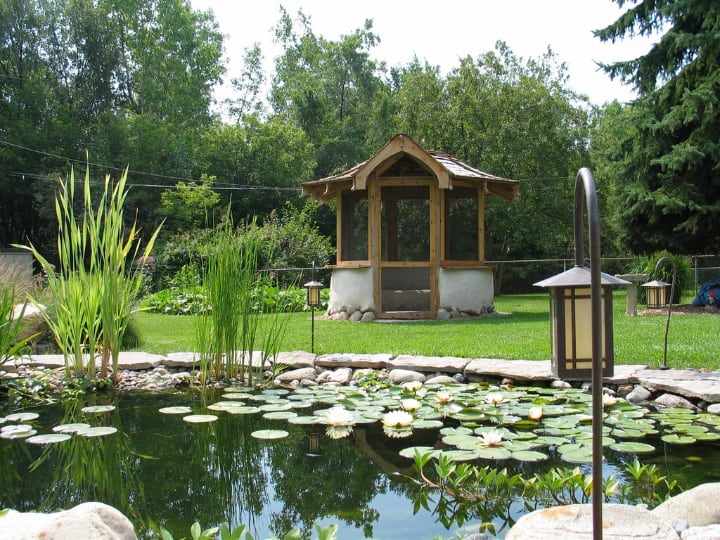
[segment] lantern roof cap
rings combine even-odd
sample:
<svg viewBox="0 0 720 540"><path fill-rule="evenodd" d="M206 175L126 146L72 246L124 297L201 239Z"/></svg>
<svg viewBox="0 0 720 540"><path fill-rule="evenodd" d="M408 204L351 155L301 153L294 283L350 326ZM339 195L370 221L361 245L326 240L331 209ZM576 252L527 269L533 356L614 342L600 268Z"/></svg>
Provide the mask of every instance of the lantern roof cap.
<svg viewBox="0 0 720 540"><path fill-rule="evenodd" d="M573 268L535 283L533 285L546 288L556 288L586 286L591 286L591 272L590 268L583 266L574 266ZM601 273L601 286L621 287L631 285L631 282L625 280L606 273Z"/></svg>
<svg viewBox="0 0 720 540"><path fill-rule="evenodd" d="M644 283L640 286L647 287L666 287L671 285L671 284L661 280L655 280L645 283Z"/></svg>

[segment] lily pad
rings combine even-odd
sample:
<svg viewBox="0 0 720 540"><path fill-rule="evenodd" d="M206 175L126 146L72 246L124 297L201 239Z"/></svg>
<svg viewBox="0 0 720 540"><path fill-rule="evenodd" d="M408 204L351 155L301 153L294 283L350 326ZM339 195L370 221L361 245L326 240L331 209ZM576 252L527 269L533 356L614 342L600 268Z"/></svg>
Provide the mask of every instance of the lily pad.
<svg viewBox="0 0 720 540"><path fill-rule="evenodd" d="M85 437L99 437L104 436L111 435L117 432L116 428L108 426L100 426L98 427L94 427L88 428L79 432L78 431L78 435Z"/></svg>
<svg viewBox="0 0 720 540"><path fill-rule="evenodd" d="M650 453L654 451L655 447L649 444L639 442L631 441L625 441L616 443L610 446L611 449L618 452L633 453L641 454L639 453Z"/></svg>
<svg viewBox="0 0 720 540"><path fill-rule="evenodd" d="M529 450L525 450L523 451L516 451L512 452L510 457L517 460L525 462L535 462L547 460L550 457L542 452Z"/></svg>
<svg viewBox="0 0 720 540"><path fill-rule="evenodd" d="M219 418L215 415L207 414L197 414L193 415L190 415L183 417L183 421L190 423L206 423L215 421Z"/></svg>
<svg viewBox="0 0 720 540"><path fill-rule="evenodd" d="M416 454L423 455L421 454L431 453L433 457L437 457L441 454L441 450L436 449L430 446L413 446L411 447L407 447L400 450L399 455L406 458L413 459L415 458Z"/></svg>
<svg viewBox="0 0 720 540"><path fill-rule="evenodd" d="M661 440L667 443L672 444L692 444L696 442L696 438L692 436L676 434L674 433L662 436Z"/></svg>
<svg viewBox="0 0 720 540"><path fill-rule="evenodd" d="M287 420L298 416L297 412L282 410L280 411L273 411L267 412L263 414L263 418L274 420Z"/></svg>
<svg viewBox="0 0 720 540"><path fill-rule="evenodd" d="M258 407L250 406L243 406L237 405L239 406L225 408L224 412L235 415L240 414L254 414L260 412L260 410Z"/></svg>
<svg viewBox="0 0 720 540"><path fill-rule="evenodd" d="M290 433L284 430L279 430L266 429L262 430L258 430L251 433L251 436L258 439L267 440L272 440L284 438L288 436Z"/></svg>
<svg viewBox="0 0 720 540"><path fill-rule="evenodd" d="M318 416L312 415L306 416L296 416L288 419L288 423L298 425L310 425L325 424L324 419Z"/></svg>
<svg viewBox="0 0 720 540"><path fill-rule="evenodd" d="M68 424L61 424L56 426L52 428L52 431L59 433L78 433L87 429L91 427L88 423L70 423Z"/></svg>
<svg viewBox="0 0 720 540"><path fill-rule="evenodd" d="M511 452L505 448L499 447L483 447L474 451L477 457L483 459L496 460L500 460L507 459L511 457Z"/></svg>
<svg viewBox="0 0 720 540"><path fill-rule="evenodd" d="M447 451L443 451L442 456L446 457L452 461L472 461L478 458L477 454L473 451L457 450L451 450Z"/></svg>
<svg viewBox="0 0 720 540"><path fill-rule="evenodd" d="M71 435L64 433L52 433L50 434L44 434L32 436L26 439L26 442L30 444L35 444L39 445L52 444L63 442L70 439Z"/></svg>
<svg viewBox="0 0 720 540"><path fill-rule="evenodd" d="M107 412L115 410L115 405L101 405L87 406L82 408L81 411L89 414L94 413L98 413Z"/></svg>
<svg viewBox="0 0 720 540"><path fill-rule="evenodd" d="M34 420L39 417L39 413L29 412L22 412L20 413L14 413L9 415L5 417L5 420L9 422L26 422Z"/></svg>
<svg viewBox="0 0 720 540"><path fill-rule="evenodd" d="M171 406L169 407L160 408L159 411L162 414L172 414L170 415L179 414L187 414L192 412L191 408L187 406Z"/></svg>
<svg viewBox="0 0 720 540"><path fill-rule="evenodd" d="M0 433L0 438L13 440L12 439L26 438L34 435L38 432L29 425L21 424L16 425L4 426L3 427Z"/></svg>

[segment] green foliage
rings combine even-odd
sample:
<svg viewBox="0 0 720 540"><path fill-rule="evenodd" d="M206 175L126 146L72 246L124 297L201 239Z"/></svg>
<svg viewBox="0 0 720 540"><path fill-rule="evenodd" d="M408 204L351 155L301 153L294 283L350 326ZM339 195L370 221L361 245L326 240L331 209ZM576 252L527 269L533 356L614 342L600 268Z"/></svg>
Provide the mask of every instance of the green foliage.
<svg viewBox="0 0 720 540"><path fill-rule="evenodd" d="M496 516L504 518L507 524L511 519L509 508L514 500L523 500L526 510L532 511L540 507L590 503L593 485L591 474L583 474L580 468L558 467L526 477L520 474L511 474L505 469L454 462L445 455L435 458L432 452L417 453L413 459L421 483L442 494L436 509L441 520L448 516L449 510L453 509L453 518L461 525L468 513L481 507L479 517L486 518ZM618 482L611 476L603 479L602 488L604 501L633 505L642 504L651 508L669 498L677 487L676 482L669 482L659 471L656 465L641 465L636 457L633 463L625 465L630 481L618 492ZM427 505L427 494L421 491L416 504ZM435 481L424 471L430 464L433 468ZM469 510L458 502L472 502L473 510Z"/></svg>
<svg viewBox="0 0 720 540"><path fill-rule="evenodd" d="M15 291L13 287L2 284L0 286L0 366L2 366L5 362L26 349L32 340L36 338L37 334L22 336L22 334L28 325L23 319L27 303L24 302L19 312L15 314L16 300Z"/></svg>
<svg viewBox="0 0 720 540"><path fill-rule="evenodd" d="M164 191L161 196L161 206L158 211L159 215L165 217L165 227L174 231L190 230L209 227L213 223L212 214L214 209L220 202L220 195L212 190L216 178L203 174L200 182L191 184L181 181L177 183L174 190Z"/></svg>
<svg viewBox="0 0 720 540"><path fill-rule="evenodd" d="M96 354L101 358L100 377L107 376L108 362L112 357L113 371L117 377L117 367L122 340L143 287L143 276L138 267L131 268L132 261L148 256L159 231L159 227L147 240L144 251L140 251L140 235L134 224L126 230L123 210L126 194L127 170L114 185L107 176L96 210L93 206L89 170L86 170L83 188L81 217L75 214L75 178L72 169L69 181L61 183L55 206L59 232L57 242L60 270L56 273L51 263L32 245L28 248L41 264L48 278L47 287L53 303L53 310L42 309L43 316L54 334L55 340L65 358L66 369L69 373L71 362L75 374L95 375Z"/></svg>
<svg viewBox="0 0 720 540"><path fill-rule="evenodd" d="M604 41L614 41L627 35L661 33L647 53L640 57L603 66L606 72L634 86L641 97L626 108L626 121L608 142L619 162L616 181L617 195L613 205L620 243L634 252L643 254L663 249L687 255L712 251L709 234L720 227L720 185L718 181L719 146L716 135L720 126L720 110L717 106L717 91L720 75L717 59L717 33L720 28L720 7L715 3L702 0L684 0L676 2L644 2L631 6L612 24L595 32ZM624 2L616 0L617 5L623 6Z"/></svg>
<svg viewBox="0 0 720 540"><path fill-rule="evenodd" d="M694 292L694 278L691 263L689 258L677 255L673 255L667 252L659 252L646 257L639 257L628 266L627 273L637 274L638 273L646 274L648 277L647 281L658 280L671 284L673 279L673 264L675 265L676 273L675 293L672 302L678 304L683 297ZM646 292L644 287L640 286L638 289L638 301L641 303L646 303ZM666 257L670 260L666 260L658 267L657 265L661 258Z"/></svg>

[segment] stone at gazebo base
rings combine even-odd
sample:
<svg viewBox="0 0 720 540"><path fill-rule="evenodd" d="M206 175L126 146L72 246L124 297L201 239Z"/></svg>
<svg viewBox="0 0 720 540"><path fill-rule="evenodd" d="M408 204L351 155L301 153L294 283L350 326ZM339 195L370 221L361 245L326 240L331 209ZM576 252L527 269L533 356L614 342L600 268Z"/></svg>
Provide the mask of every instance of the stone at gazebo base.
<svg viewBox="0 0 720 540"><path fill-rule="evenodd" d="M593 538L593 508L591 504L577 505L559 506L535 511L520 518L505 536L506 540L589 540ZM659 516L644 508L618 504L604 504L602 510L603 527L602 535L605 540L679 540L680 536L671 525Z"/></svg>

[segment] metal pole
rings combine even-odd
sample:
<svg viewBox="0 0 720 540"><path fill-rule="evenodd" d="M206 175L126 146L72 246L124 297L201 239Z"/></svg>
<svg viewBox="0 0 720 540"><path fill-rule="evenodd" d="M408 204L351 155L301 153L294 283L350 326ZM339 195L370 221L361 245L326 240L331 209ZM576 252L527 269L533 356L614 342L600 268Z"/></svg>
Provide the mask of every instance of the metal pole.
<svg viewBox="0 0 720 540"><path fill-rule="evenodd" d="M602 506L603 502L602 483L602 428L603 416L602 387L602 296L600 262L600 243L599 212L596 191L593 176L589 169L581 168L576 178L574 208L575 212L574 229L576 266L584 263L582 223L583 223L582 196L584 191L588 215L591 285L592 357L592 487L593 540L602 540Z"/></svg>
<svg viewBox="0 0 720 540"><path fill-rule="evenodd" d="M672 304L674 297L674 293L677 276L677 267L675 261L671 258L667 256L663 256L657 261L653 274L653 279L657 279L657 273L660 266L663 262L668 261L672 264L672 275L670 296L668 302L666 323L664 337L664 353L662 369L668 369L667 361L668 337L670 321L672 309Z"/></svg>
<svg viewBox="0 0 720 540"><path fill-rule="evenodd" d="M314 354L314 335L315 331L314 318L314 313L315 309L314 306L311 306L311 353Z"/></svg>

